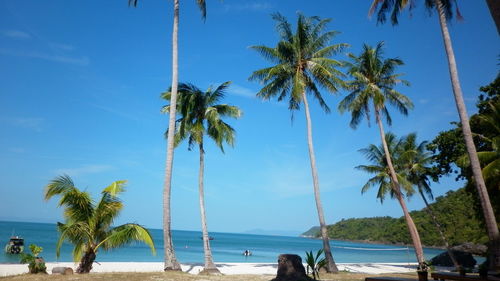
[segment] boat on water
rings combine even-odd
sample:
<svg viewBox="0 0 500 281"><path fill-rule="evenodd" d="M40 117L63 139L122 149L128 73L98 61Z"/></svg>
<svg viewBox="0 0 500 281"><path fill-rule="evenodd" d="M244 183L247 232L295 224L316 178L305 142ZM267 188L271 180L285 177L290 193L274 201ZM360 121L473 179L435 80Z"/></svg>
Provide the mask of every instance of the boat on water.
<svg viewBox="0 0 500 281"><path fill-rule="evenodd" d="M5 253L10 254L18 254L23 253L24 249L24 239L18 236L12 236L9 241L5 246Z"/></svg>
<svg viewBox="0 0 500 281"><path fill-rule="evenodd" d="M210 240L214 240L214 237L210 236L209 237L208 239ZM199 238L203 240L203 237L201 237Z"/></svg>

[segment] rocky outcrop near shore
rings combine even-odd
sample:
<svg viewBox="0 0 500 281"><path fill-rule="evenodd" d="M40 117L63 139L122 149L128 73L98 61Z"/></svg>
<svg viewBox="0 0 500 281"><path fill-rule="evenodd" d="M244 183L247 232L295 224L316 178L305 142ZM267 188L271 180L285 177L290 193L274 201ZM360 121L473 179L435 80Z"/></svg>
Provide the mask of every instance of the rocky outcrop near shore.
<svg viewBox="0 0 500 281"><path fill-rule="evenodd" d="M468 268L472 268L476 265L477 261L476 261L471 253L469 253L461 251L452 250L452 252L456 259L458 263L459 264L463 267ZM454 265L447 251L444 252L436 256L430 260L431 265L437 266L454 267Z"/></svg>
<svg viewBox="0 0 500 281"><path fill-rule="evenodd" d="M476 244L467 242L453 247L452 246L452 250L457 251L459 251L469 253L473 255L482 256L486 256L487 252L487 246L480 244Z"/></svg>

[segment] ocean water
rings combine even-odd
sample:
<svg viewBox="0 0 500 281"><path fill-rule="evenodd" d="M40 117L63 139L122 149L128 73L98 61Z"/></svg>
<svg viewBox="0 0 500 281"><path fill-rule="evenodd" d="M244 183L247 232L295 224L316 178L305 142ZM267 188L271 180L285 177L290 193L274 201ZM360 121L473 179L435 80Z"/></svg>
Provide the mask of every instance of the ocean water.
<svg viewBox="0 0 500 281"><path fill-rule="evenodd" d="M299 255L304 258L306 251L316 251L322 248L322 240L295 237L241 234L211 232L210 236L215 238L210 242L215 262L247 262L251 263L264 262L276 262L279 254L287 253ZM60 257L56 259L55 246L59 235L55 224L19 222L0 222L0 242L3 247L8 241L13 232L25 239L26 250L29 252L28 246L33 243L43 247L43 251L41 255L48 262L60 261L61 262L72 261L71 252L73 247L67 243L63 244ZM390 245L370 244L331 240L330 242L335 261L339 263L398 262L417 262L412 248ZM102 251L98 253L96 261L101 262L112 261L159 262L163 261L163 251L162 230L156 229L151 229L158 255L153 256L148 246L140 242L107 252ZM178 260L183 263L196 263L203 262L203 250L201 236L201 232L193 231L177 231L173 230L173 241ZM19 263L19 256L6 254L3 250L0 256L0 263ZM441 250L424 248L426 259L429 259L443 251ZM248 257L241 255L247 249L252 251L253 255Z"/></svg>

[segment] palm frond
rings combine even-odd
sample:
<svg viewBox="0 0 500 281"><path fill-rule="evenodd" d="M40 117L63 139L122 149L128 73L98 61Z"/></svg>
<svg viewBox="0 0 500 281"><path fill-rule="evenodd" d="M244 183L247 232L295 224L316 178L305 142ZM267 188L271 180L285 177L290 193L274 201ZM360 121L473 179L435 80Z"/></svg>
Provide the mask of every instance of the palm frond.
<svg viewBox="0 0 500 281"><path fill-rule="evenodd" d="M152 237L149 231L145 228L140 225L136 224L129 223L117 227L111 230L108 234L106 239L97 244L95 248L103 247L106 250L117 248L136 241L141 241L148 245L155 256L156 251Z"/></svg>
<svg viewBox="0 0 500 281"><path fill-rule="evenodd" d="M45 187L44 196L45 200L49 200L51 198L56 195L63 195L74 190L75 189L74 184L71 178L67 175L63 175L58 177L57 177L53 180Z"/></svg>
<svg viewBox="0 0 500 281"><path fill-rule="evenodd" d="M291 41L291 39L293 36L291 26L286 19L286 18L279 13L274 13L273 15L272 13L272 18L277 22L276 25L276 29L279 34L281 38L287 41Z"/></svg>
<svg viewBox="0 0 500 281"><path fill-rule="evenodd" d="M86 244L90 243L93 239L92 231L87 223L83 222L76 222L70 221L65 224L61 223L58 223L57 226L60 236L56 244L56 256L59 257L60 255L60 249L64 241L67 240L74 244L75 248L76 247L82 248ZM78 260L81 256L73 256L74 260ZM73 252L78 254L78 250Z"/></svg>
<svg viewBox="0 0 500 281"><path fill-rule="evenodd" d="M125 190L125 186L127 182L126 180L119 180L114 182L103 190L103 193L108 193L112 196L116 196L115 197L120 193L124 192Z"/></svg>
<svg viewBox="0 0 500 281"><path fill-rule="evenodd" d="M196 0L196 2L200 10L202 17L203 20L207 19L206 18L206 4L205 0Z"/></svg>
<svg viewBox="0 0 500 281"><path fill-rule="evenodd" d="M73 260L75 263L80 261L83 255L83 254L86 250L86 245L83 243L75 243L72 252Z"/></svg>

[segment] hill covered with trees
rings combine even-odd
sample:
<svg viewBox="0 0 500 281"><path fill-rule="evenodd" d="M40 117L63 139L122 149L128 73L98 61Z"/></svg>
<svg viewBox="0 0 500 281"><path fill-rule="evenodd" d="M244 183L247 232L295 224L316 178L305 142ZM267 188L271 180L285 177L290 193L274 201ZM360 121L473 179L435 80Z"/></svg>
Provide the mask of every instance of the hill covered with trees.
<svg viewBox="0 0 500 281"><path fill-rule="evenodd" d="M473 195L462 188L456 191L448 191L445 196L437 197L435 202L430 205L436 215L437 219L443 228L445 234L452 246L466 242L485 244L488 240L482 221L478 220L478 212L480 211L473 198ZM354 240L370 242L377 242L393 244L411 244L411 239L408 233L404 217L397 218L387 217L375 217L371 218L358 218L344 219L332 225L328 225L328 234L331 239L347 240ZM426 246L443 246L437 230L428 212L425 208L421 210L410 212L418 229L422 242ZM319 229L312 228L307 232L302 235L307 236L319 237Z"/></svg>

